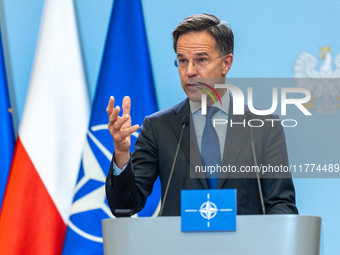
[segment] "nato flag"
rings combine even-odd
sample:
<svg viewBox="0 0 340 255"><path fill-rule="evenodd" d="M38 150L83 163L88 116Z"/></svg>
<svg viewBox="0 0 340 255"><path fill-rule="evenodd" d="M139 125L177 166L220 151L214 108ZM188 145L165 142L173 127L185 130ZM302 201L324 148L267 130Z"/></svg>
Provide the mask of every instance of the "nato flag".
<svg viewBox="0 0 340 255"><path fill-rule="evenodd" d="M155 96L149 55L140 0L115 0L111 16L96 92L92 109L91 118L82 162L78 179L65 242L63 254L103 254L103 244L101 228L101 220L112 216L105 195L105 178L108 172L114 148L112 138L107 128L108 120L106 109L110 96L114 96L116 105L121 107L124 96L131 96L131 116L133 124L142 124L145 116L157 111L157 106ZM138 215L151 216L158 204L160 197L160 185L158 180L154 186L154 191L149 198L145 210ZM133 145L139 133L131 136L131 144Z"/></svg>
<svg viewBox="0 0 340 255"><path fill-rule="evenodd" d="M206 190L181 190L181 227L182 231L236 231L236 189L208 189Z"/></svg>

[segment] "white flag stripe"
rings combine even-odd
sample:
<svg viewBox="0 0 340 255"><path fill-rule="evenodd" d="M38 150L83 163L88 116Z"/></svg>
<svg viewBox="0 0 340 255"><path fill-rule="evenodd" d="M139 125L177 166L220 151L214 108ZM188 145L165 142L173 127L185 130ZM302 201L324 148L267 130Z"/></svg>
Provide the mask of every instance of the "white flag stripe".
<svg viewBox="0 0 340 255"><path fill-rule="evenodd" d="M89 115L89 100L81 53L74 8L72 0L46 0L45 2L33 68L23 116L19 132L23 144L61 215L65 223L67 222L73 197L72 197L78 173L88 125Z"/></svg>

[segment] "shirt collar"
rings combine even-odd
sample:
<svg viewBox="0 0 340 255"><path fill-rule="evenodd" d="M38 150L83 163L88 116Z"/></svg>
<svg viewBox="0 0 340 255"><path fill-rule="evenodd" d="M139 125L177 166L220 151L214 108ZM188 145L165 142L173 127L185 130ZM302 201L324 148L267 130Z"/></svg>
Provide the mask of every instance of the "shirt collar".
<svg viewBox="0 0 340 255"><path fill-rule="evenodd" d="M221 97L222 106L219 100L217 101L216 102L216 106L215 104L211 105L218 108L222 111L227 114L229 113L230 95L229 90L227 90L225 94ZM189 100L190 107L192 115L193 114L197 112L197 111L201 109L201 102L196 102Z"/></svg>

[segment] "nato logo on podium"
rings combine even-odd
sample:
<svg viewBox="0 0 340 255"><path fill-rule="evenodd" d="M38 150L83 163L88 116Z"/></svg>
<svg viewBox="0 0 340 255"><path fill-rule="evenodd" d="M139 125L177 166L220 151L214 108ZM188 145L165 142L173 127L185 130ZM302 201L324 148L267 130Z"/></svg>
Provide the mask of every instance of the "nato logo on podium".
<svg viewBox="0 0 340 255"><path fill-rule="evenodd" d="M181 190L181 231L236 231L236 189L224 189L222 190Z"/></svg>

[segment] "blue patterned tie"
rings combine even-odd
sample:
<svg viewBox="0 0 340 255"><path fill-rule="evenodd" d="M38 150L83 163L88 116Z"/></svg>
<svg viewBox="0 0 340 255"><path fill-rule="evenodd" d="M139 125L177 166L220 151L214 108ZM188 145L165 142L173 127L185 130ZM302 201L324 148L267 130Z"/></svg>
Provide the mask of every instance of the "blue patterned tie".
<svg viewBox="0 0 340 255"><path fill-rule="evenodd" d="M210 106L207 107L206 122L202 136L201 147L201 155L204 166L206 166L206 170L208 170L208 166L214 166L217 171L216 165L221 165L221 158L220 147L217 133L212 123L212 118L219 110L218 108ZM216 170L213 174L207 171L206 173L208 185L209 189L217 189L218 176L219 174Z"/></svg>

